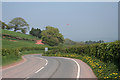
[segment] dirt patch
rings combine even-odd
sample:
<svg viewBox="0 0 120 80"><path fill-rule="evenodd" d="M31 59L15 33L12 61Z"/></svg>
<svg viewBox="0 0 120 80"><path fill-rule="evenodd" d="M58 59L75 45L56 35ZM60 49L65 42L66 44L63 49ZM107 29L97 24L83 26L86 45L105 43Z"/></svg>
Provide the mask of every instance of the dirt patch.
<svg viewBox="0 0 120 80"><path fill-rule="evenodd" d="M17 42L16 40L8 40L10 41Z"/></svg>
<svg viewBox="0 0 120 80"><path fill-rule="evenodd" d="M1 36L4 38L5 38L5 36Z"/></svg>
<svg viewBox="0 0 120 80"><path fill-rule="evenodd" d="M42 40L36 40L36 43L34 44L40 44L44 45L44 43L42 43Z"/></svg>

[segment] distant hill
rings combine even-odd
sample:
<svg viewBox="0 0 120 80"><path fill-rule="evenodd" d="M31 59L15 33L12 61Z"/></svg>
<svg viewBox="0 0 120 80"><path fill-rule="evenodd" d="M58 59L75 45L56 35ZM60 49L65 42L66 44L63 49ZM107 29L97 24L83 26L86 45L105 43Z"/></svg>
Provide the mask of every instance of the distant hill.
<svg viewBox="0 0 120 80"><path fill-rule="evenodd" d="M66 38L64 42L65 45L75 45L76 43L76 42L71 40L67 38Z"/></svg>
<svg viewBox="0 0 120 80"><path fill-rule="evenodd" d="M67 38L66 38L64 42L65 45L84 45L86 43L82 42L76 42L71 40Z"/></svg>

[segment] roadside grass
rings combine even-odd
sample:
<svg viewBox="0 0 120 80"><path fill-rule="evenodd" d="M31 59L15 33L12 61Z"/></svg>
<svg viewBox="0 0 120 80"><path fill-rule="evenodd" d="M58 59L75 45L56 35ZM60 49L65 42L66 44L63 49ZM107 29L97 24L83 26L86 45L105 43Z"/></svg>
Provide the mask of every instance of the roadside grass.
<svg viewBox="0 0 120 80"><path fill-rule="evenodd" d="M79 59L88 64L92 69L95 74L99 79L104 79L102 80L110 78L117 79L119 79L120 77L120 72L118 70L118 66L117 66L112 63L106 63L101 61L95 57L93 57L95 56L91 57L85 54L84 55L80 55L73 53L75 54L69 53L59 53L61 52L54 54L45 54L44 52L43 56L53 56L66 57Z"/></svg>
<svg viewBox="0 0 120 80"><path fill-rule="evenodd" d="M33 50L29 51L24 51L23 50L22 55L33 54L43 54L44 52L44 50Z"/></svg>
<svg viewBox="0 0 120 80"><path fill-rule="evenodd" d="M21 57L17 57L7 56L8 57L4 56L2 58L2 66L5 66L19 61L23 59Z"/></svg>
<svg viewBox="0 0 120 80"><path fill-rule="evenodd" d="M5 34L10 35L14 37L26 38L29 39L39 40L40 39L31 35L25 34L18 32L11 31L5 30L2 29L2 34Z"/></svg>
<svg viewBox="0 0 120 80"><path fill-rule="evenodd" d="M23 59L21 57L25 55L34 54L43 54L44 50L32 50L30 51L25 51L21 52L19 57L13 56L14 55L10 56L3 56L2 59L2 66L5 66L19 61Z"/></svg>

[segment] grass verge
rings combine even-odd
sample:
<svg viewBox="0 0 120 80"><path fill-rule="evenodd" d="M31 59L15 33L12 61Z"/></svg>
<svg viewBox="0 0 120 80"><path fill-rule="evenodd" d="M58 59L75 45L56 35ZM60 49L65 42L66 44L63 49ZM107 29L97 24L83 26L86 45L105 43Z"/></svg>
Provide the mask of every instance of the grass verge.
<svg viewBox="0 0 120 80"><path fill-rule="evenodd" d="M6 66L13 63L18 62L23 59L20 57L16 57L18 58L10 56L9 57L7 56L8 57L4 56L2 58L2 66Z"/></svg>
<svg viewBox="0 0 120 80"><path fill-rule="evenodd" d="M45 51L43 50L32 50L30 51L25 51L21 52L19 57L9 56L3 56L2 59L2 66L6 66L13 63L18 62L23 59L20 57L25 55L32 54L41 54Z"/></svg>
<svg viewBox="0 0 120 80"><path fill-rule="evenodd" d="M44 52L44 50L32 50L30 51L23 51L22 53L22 57L23 55L32 54L43 54Z"/></svg>

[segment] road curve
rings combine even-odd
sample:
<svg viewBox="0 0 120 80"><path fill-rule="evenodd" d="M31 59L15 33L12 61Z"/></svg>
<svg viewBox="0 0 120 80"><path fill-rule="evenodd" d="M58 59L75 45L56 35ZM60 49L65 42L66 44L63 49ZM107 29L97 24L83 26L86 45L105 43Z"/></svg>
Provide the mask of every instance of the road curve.
<svg viewBox="0 0 120 80"><path fill-rule="evenodd" d="M25 62L19 65L18 65L8 68L2 70L2 78L27 78L25 79L32 78L96 78L96 77L89 66L83 62L80 62L82 61L76 59L76 60L74 59L57 57L53 57L41 56L41 54L37 55L27 55L23 57L27 60ZM81 70L82 69L84 70Z"/></svg>
<svg viewBox="0 0 120 80"><path fill-rule="evenodd" d="M2 78L76 78L77 76L77 66L75 62L71 60L67 59L60 58L54 57L47 57L39 55L27 55L23 57L27 59L28 60L23 63L17 66L12 67L7 69L4 69L2 72Z"/></svg>

